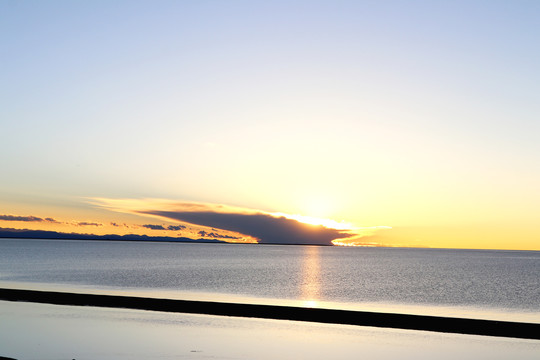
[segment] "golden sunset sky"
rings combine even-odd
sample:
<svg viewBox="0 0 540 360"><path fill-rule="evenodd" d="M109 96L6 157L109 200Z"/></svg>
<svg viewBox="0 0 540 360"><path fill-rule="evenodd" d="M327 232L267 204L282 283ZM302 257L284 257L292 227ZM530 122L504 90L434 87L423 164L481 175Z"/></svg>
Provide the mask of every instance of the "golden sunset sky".
<svg viewBox="0 0 540 360"><path fill-rule="evenodd" d="M311 223L328 240L334 233L347 234L342 241L361 245L540 250L540 1L337 1L4 1L0 3L0 115L2 138L0 145L0 228L56 230L63 232L201 237L200 231L228 241L257 241L261 226L276 230L271 237L305 234L293 222Z"/></svg>

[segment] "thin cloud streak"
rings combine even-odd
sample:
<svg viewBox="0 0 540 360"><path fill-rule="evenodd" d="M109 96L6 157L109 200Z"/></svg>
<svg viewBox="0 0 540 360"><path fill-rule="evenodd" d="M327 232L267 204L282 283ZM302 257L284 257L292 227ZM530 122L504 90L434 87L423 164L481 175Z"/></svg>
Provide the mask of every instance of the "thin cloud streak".
<svg viewBox="0 0 540 360"><path fill-rule="evenodd" d="M162 225L152 224L144 224L139 226L153 230L175 231L180 231L186 228L186 226L180 225L170 225L166 227Z"/></svg>
<svg viewBox="0 0 540 360"><path fill-rule="evenodd" d="M93 226L100 227L104 225L100 223L90 222L75 222L74 225L79 226Z"/></svg>
<svg viewBox="0 0 540 360"><path fill-rule="evenodd" d="M180 225L169 225L167 228L167 230L174 231L178 231L186 229L186 226Z"/></svg>
<svg viewBox="0 0 540 360"><path fill-rule="evenodd" d="M47 222L57 223L59 222L52 218L46 218L44 219L39 217L33 216L27 216L7 215L0 215L0 220L7 221L12 221L33 222Z"/></svg>
<svg viewBox="0 0 540 360"><path fill-rule="evenodd" d="M153 230L166 230L166 228L165 227L161 225L148 224L144 224L139 226Z"/></svg>

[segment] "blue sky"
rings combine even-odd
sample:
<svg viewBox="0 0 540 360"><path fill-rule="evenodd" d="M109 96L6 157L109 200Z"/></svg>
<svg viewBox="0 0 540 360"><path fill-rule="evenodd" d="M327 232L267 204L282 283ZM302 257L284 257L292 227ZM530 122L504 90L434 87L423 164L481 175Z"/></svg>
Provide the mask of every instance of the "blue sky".
<svg viewBox="0 0 540 360"><path fill-rule="evenodd" d="M452 236L487 234L481 246L488 248L494 232L502 233L499 245L518 228L530 248L539 242L537 214L540 197L537 185L540 179L540 121L540 51L538 46L540 5L537 1L193 1L113 1L72 2L4 1L0 5L0 84L2 133L0 194L6 214L48 216L46 207L86 208L83 198L156 198L226 204L264 210L333 218L361 225L418 229L418 235L404 235L396 243L411 241L433 242L453 228ZM462 246L472 235L455 242Z"/></svg>

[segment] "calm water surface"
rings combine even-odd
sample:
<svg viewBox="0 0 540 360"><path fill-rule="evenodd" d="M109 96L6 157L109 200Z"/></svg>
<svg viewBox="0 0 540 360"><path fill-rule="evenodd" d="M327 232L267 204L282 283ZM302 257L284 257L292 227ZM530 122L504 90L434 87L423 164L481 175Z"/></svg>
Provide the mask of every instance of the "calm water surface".
<svg viewBox="0 0 540 360"><path fill-rule="evenodd" d="M0 281L4 287L13 284L51 284L98 289L103 291L120 290L160 293L191 294L194 299L200 294L220 300L236 297L283 300L299 300L313 304L324 302L353 305L358 304L382 305L387 308L406 309L417 307L426 308L473 309L517 314L540 323L540 252L381 248L355 248L296 246L120 242L8 239L0 239Z"/></svg>
<svg viewBox="0 0 540 360"><path fill-rule="evenodd" d="M286 321L165 313L146 311L84 307L67 307L42 304L0 302L0 355L29 360L87 359L112 360L216 359L243 360L307 359L314 360L340 359L413 360L432 360L476 359L503 360L511 359L537 360L540 353L540 341L402 330Z"/></svg>

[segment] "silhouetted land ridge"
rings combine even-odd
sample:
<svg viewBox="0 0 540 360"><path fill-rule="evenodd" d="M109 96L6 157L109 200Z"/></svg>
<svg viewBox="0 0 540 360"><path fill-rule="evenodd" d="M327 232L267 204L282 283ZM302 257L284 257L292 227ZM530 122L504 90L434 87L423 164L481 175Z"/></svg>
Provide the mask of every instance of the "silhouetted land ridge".
<svg viewBox="0 0 540 360"><path fill-rule="evenodd" d="M0 289L0 300L19 301L65 305L123 308L168 312L189 313L225 316L245 317L341 324L429 331L451 333L532 339L540 340L540 324L489 320L457 318L417 315L385 313L330 309L294 307L288 306L247 304L150 298L124 296L69 293L28 290Z"/></svg>
<svg viewBox="0 0 540 360"><path fill-rule="evenodd" d="M14 238L35 239L68 240L86 240L133 241L143 241L166 242L179 242L202 243L227 243L224 241L213 239L194 239L183 237L157 236L137 235L138 234L117 235L113 234L105 235L86 234L74 233L65 233L53 231L37 230L24 230L4 228L0 228L0 238Z"/></svg>

